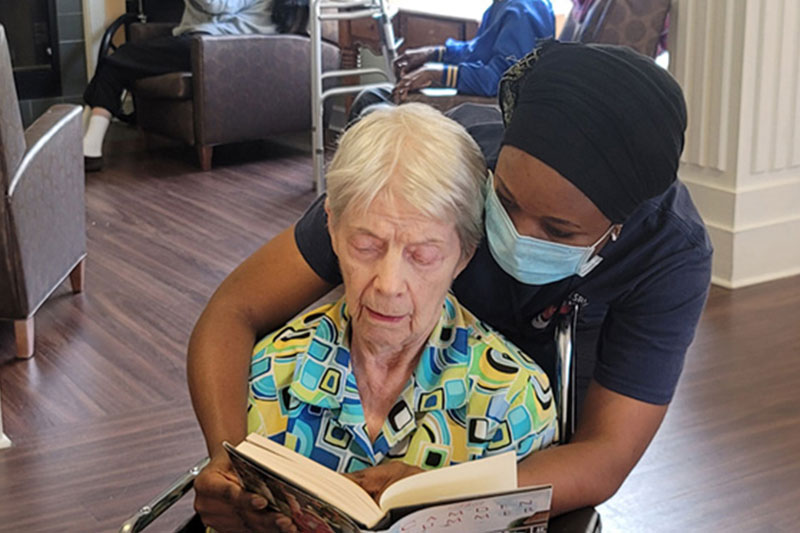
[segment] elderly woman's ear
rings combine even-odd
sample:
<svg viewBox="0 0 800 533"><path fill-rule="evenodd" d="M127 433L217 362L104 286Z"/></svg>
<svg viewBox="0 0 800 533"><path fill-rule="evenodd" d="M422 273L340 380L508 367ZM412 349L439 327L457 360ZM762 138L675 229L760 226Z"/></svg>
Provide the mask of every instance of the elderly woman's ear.
<svg viewBox="0 0 800 533"><path fill-rule="evenodd" d="M455 280L467 266L473 257L478 247L474 246L468 250L463 253L461 258L459 262L456 267L453 278Z"/></svg>
<svg viewBox="0 0 800 533"><path fill-rule="evenodd" d="M332 212L330 207L328 198L326 197L324 204L324 207L327 219L327 229L331 242L334 253L338 255L337 245L335 236L335 232L333 227L334 223Z"/></svg>

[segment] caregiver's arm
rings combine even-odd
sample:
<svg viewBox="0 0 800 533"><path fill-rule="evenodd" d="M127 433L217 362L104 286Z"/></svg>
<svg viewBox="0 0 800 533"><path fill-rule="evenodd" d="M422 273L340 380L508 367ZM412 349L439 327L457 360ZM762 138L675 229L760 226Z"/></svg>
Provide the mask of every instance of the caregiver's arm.
<svg viewBox="0 0 800 533"><path fill-rule="evenodd" d="M518 485L553 484L552 513L559 514L586 506L598 505L609 498L615 493L642 455L660 426L668 406L649 404L611 391L593 381L587 393L581 417L572 440L567 444L542 450L529 456L518 465Z"/></svg>
<svg viewBox="0 0 800 533"><path fill-rule="evenodd" d="M262 247L232 272L217 289L199 319L189 340L187 371L192 402L205 437L209 453L213 457L220 453L223 439L238 444L246 435L247 385L251 353L257 337L280 327L290 318L322 296L332 288L309 267L296 247L292 226Z"/></svg>

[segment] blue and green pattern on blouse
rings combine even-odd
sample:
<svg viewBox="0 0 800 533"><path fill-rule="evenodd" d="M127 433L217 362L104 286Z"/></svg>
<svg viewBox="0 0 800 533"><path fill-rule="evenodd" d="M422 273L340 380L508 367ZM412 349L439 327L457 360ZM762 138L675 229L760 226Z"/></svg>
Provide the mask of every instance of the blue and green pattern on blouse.
<svg viewBox="0 0 800 533"><path fill-rule="evenodd" d="M514 449L519 459L556 442L557 428L554 399L546 374L530 358L459 305L454 295L448 295L443 305L441 316L420 356L420 361L376 438L370 440L352 368L348 343L349 316L343 299L298 317L281 329L267 336L254 347L249 386L248 429L270 438L338 472L352 472L391 459L428 469L455 464Z"/></svg>

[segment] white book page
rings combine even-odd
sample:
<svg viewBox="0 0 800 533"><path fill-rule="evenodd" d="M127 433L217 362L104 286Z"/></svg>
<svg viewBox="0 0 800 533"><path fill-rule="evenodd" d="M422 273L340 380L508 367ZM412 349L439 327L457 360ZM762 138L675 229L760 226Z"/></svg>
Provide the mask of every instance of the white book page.
<svg viewBox="0 0 800 533"><path fill-rule="evenodd" d="M453 88L445 87L437 87L435 88L429 87L420 89L420 92L424 95L430 97L452 97L457 95L457 89Z"/></svg>
<svg viewBox="0 0 800 533"><path fill-rule="evenodd" d="M380 508L386 511L395 508L424 503L463 498L485 494L509 491L517 488L517 466L515 453L511 451L502 454L418 474L403 479L393 484L385 490L380 499Z"/></svg>

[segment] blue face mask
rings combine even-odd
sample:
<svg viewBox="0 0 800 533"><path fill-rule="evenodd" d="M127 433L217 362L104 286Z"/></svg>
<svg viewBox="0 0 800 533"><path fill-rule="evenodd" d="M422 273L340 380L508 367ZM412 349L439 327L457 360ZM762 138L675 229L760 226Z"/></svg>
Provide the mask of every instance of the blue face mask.
<svg viewBox="0 0 800 533"><path fill-rule="evenodd" d="M613 229L613 224L593 245L586 247L567 245L520 235L500 201L495 190L492 175L487 181L488 190L486 195L485 210L487 239L492 256L504 271L522 283L533 285L542 285L558 281L573 275L585 276L602 261L602 257L595 255L595 249L609 234Z"/></svg>

